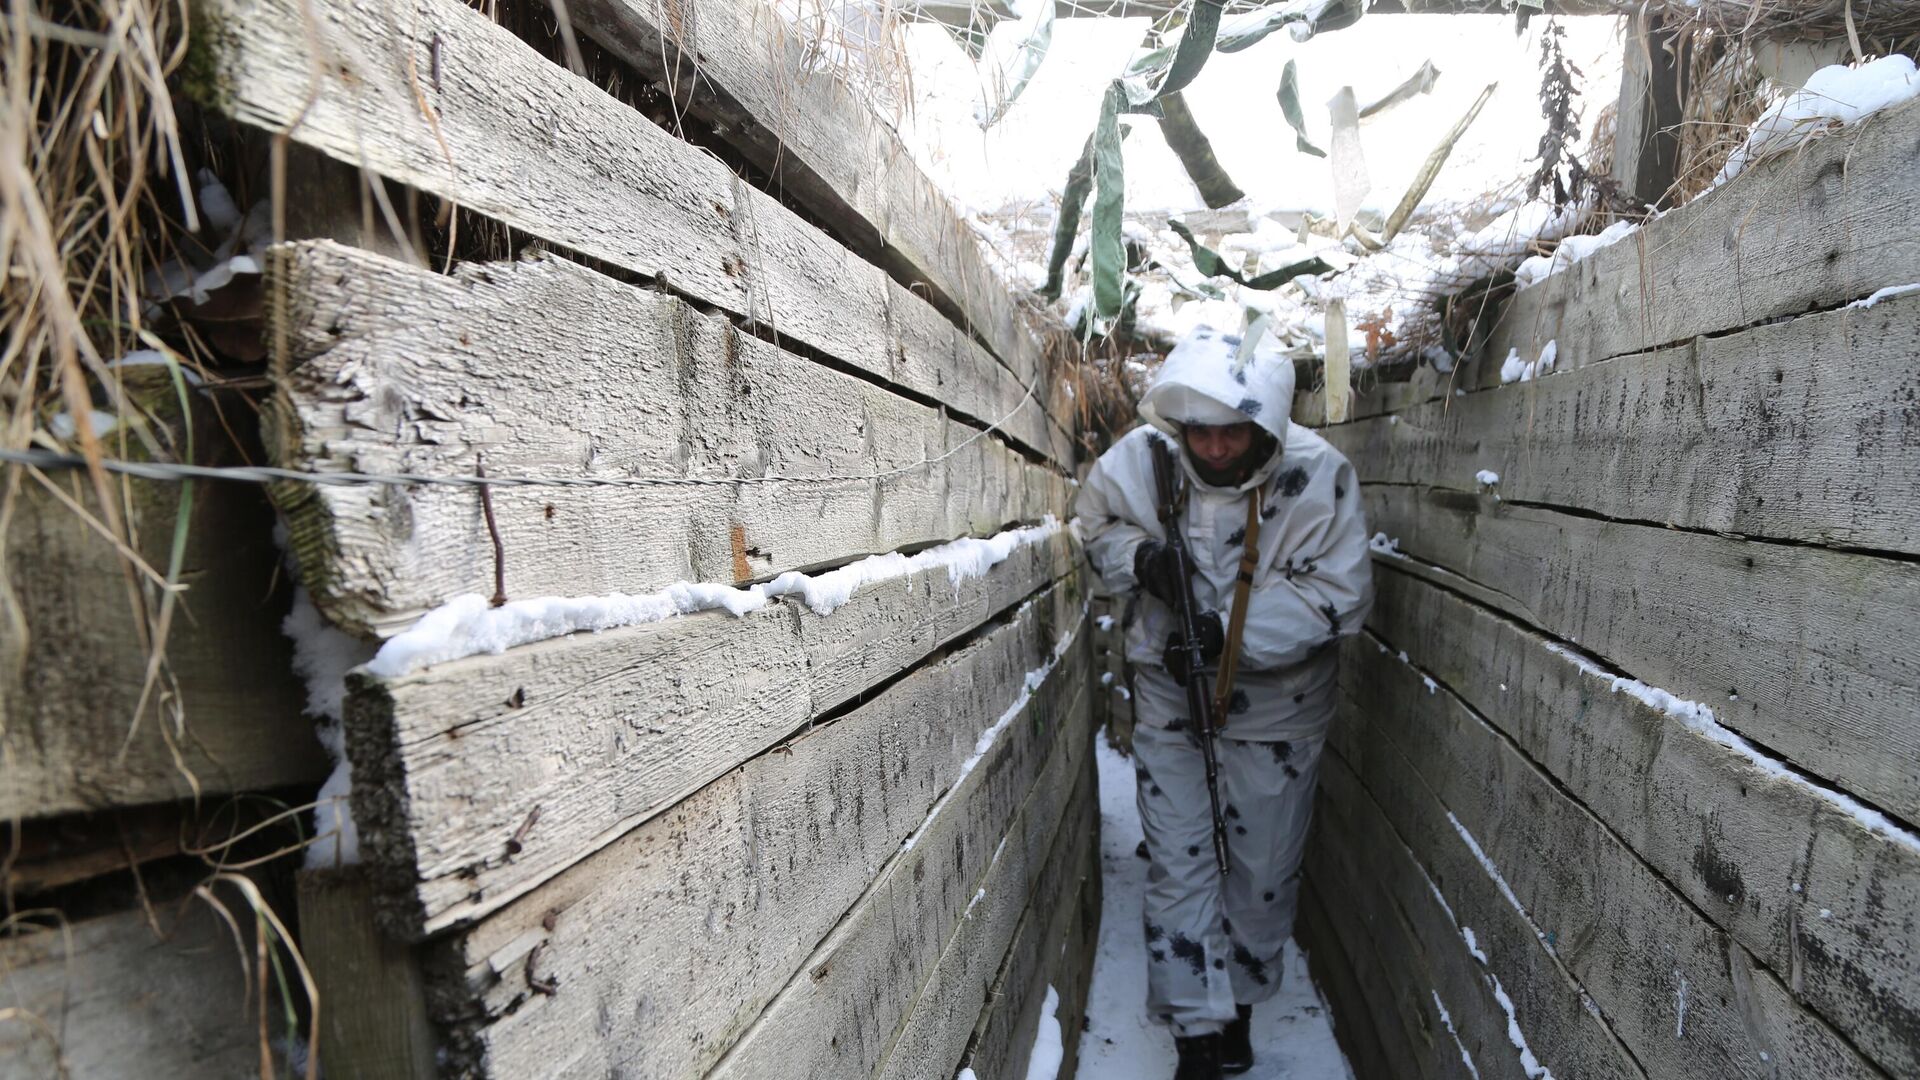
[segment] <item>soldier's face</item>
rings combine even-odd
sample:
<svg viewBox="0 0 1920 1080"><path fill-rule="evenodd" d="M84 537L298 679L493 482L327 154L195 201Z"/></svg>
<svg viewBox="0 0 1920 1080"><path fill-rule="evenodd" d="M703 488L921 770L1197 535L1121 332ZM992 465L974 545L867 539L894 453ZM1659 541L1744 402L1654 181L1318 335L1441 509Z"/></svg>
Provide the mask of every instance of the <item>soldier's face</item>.
<svg viewBox="0 0 1920 1080"><path fill-rule="evenodd" d="M1250 449L1254 440L1254 424L1249 421L1228 425L1186 425L1183 431L1186 447L1197 460L1211 470L1224 471L1239 462Z"/></svg>

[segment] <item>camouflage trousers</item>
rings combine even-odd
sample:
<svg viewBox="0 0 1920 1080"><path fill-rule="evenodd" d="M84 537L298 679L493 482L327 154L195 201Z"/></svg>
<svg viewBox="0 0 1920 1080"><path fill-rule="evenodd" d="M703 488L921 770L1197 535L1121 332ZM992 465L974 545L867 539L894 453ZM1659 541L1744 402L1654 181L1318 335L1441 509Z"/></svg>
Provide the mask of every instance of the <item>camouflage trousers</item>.
<svg viewBox="0 0 1920 1080"><path fill-rule="evenodd" d="M1324 730L1290 740L1246 741L1223 736L1216 740L1220 798L1227 831L1230 871L1223 884L1214 853L1212 819L1200 739L1185 722L1185 695L1162 670L1136 671L1136 708L1177 709L1179 714L1135 726L1134 742L1138 805L1150 863L1143 915L1148 961L1148 1010L1181 1037L1217 1032L1234 1017L1236 1005L1261 1003L1279 992L1285 943L1291 935Z"/></svg>

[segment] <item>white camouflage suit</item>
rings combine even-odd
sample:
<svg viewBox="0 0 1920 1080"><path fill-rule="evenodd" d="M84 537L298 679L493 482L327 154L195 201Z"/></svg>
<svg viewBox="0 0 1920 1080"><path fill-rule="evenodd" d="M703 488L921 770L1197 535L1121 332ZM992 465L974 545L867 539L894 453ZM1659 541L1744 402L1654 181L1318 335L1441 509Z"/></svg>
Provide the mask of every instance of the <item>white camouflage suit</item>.
<svg viewBox="0 0 1920 1080"><path fill-rule="evenodd" d="M1317 768L1333 706L1338 637L1358 630L1373 600L1368 541L1354 469L1320 436L1289 423L1294 383L1292 362L1271 353L1237 361L1239 338L1201 327L1179 343L1141 401L1143 425L1122 438L1090 469L1075 506L1091 563L1117 595L1129 596L1126 651L1134 670L1136 793L1151 864L1145 904L1149 1012L1184 1037L1219 1031L1234 1017L1236 1003L1255 1004L1279 992L1283 946L1291 933ZM1170 438L1177 449L1180 422L1220 424L1251 419L1276 437L1281 450L1235 490L1207 486L1180 449L1189 496L1181 525L1194 563L1193 595L1199 609L1230 615L1251 492L1261 490L1262 521L1234 692L1216 749L1221 802L1229 836L1230 870L1224 888L1217 870L1199 737L1190 725L1188 698L1165 669L1162 656L1177 619L1169 607L1140 589L1134 575L1135 551L1146 539L1163 540L1149 440Z"/></svg>

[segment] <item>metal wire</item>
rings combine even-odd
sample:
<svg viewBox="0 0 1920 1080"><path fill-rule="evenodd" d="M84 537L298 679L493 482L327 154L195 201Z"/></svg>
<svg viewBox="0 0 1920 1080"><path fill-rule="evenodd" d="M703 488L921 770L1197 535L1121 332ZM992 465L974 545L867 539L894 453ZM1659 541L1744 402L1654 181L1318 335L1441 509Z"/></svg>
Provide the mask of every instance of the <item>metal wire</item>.
<svg viewBox="0 0 1920 1080"><path fill-rule="evenodd" d="M886 471L864 475L834 474L803 476L770 475L747 477L709 478L643 476L613 477L545 477L508 474L425 474L340 471L320 472L268 466L208 466L169 462L144 462L105 458L99 464L108 471L143 479L170 482L198 479L225 482L264 483L291 481L327 486L346 486L380 484L395 486L428 485L486 487L698 487L777 483L802 484L860 483L878 481L931 467L947 460L1001 428L1035 398L1030 388L1018 404L1001 418L940 455ZM82 469L90 467L85 456L38 449L0 449L0 462L50 469Z"/></svg>

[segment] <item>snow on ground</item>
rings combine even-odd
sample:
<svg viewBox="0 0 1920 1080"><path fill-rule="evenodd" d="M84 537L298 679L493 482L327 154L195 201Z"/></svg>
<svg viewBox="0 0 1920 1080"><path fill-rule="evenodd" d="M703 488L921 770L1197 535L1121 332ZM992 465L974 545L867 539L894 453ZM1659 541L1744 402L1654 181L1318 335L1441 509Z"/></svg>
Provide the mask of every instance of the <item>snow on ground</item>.
<svg viewBox="0 0 1920 1080"><path fill-rule="evenodd" d="M1103 732L1097 744L1101 814L1101 847L1104 892L1102 922L1089 999L1088 1022L1080 1042L1079 1075L1100 1080L1165 1080L1172 1075L1176 1060L1172 1037L1167 1028L1150 1020L1145 1009L1146 956L1140 921L1148 864L1134 853L1142 837L1135 799L1133 764L1110 745ZM1277 997L1255 1008L1252 1033L1256 1063L1247 1080L1351 1080L1354 1073L1335 1041L1327 1005L1308 975L1304 955L1296 944L1289 944L1285 955L1283 989Z"/></svg>

